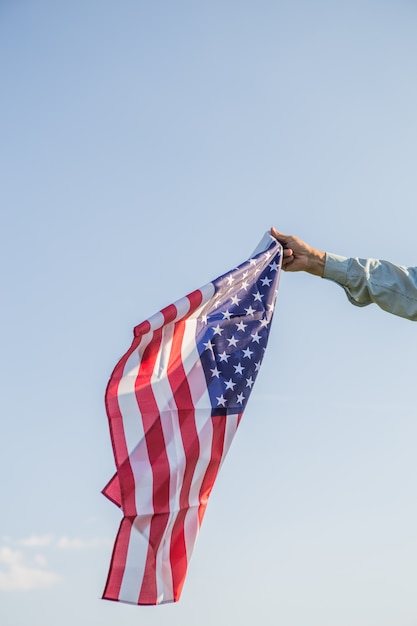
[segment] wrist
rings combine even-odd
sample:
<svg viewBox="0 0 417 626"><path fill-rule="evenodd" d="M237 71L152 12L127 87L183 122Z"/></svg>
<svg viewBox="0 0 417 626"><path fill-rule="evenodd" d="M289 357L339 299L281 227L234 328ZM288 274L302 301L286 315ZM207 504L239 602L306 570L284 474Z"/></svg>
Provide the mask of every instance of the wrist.
<svg viewBox="0 0 417 626"><path fill-rule="evenodd" d="M324 273L325 264L326 258L326 253L323 251L312 249L309 258L309 262L307 272L317 276L323 277Z"/></svg>

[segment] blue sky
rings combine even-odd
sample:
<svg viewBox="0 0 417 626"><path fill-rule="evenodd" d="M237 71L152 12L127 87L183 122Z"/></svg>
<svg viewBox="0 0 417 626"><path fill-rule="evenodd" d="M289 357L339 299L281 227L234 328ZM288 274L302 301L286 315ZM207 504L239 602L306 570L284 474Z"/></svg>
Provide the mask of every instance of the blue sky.
<svg viewBox="0 0 417 626"><path fill-rule="evenodd" d="M115 623L184 626L234 623L297 626L414 626L417 616L415 588L417 555L415 360L416 334L414 325L375 308L352 308L338 286L308 275L283 274L267 354L238 433L213 491L179 604L146 609L100 601L120 513L99 494L114 469L103 399L105 387L115 363L130 344L133 325L247 258L270 225L295 234L322 249L345 255L384 258L406 265L415 265L417 134L417 6L408 0L209 2L75 1L70 3L46 1L0 2L1 109L0 128L0 226L2 271L1 346L2 416L0 428L3 509L0 527L0 619L6 626L111 625Z"/></svg>

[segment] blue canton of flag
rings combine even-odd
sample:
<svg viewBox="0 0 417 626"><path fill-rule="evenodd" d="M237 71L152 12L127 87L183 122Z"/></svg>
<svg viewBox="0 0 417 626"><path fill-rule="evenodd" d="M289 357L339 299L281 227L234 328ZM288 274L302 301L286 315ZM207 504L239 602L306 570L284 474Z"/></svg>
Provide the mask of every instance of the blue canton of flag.
<svg viewBox="0 0 417 626"><path fill-rule="evenodd" d="M252 258L212 282L216 293L203 309L197 323L196 336L197 344L214 415L221 415L243 412L260 368L268 340L269 328L273 315L278 286L281 262L281 248L268 233L259 245Z"/></svg>

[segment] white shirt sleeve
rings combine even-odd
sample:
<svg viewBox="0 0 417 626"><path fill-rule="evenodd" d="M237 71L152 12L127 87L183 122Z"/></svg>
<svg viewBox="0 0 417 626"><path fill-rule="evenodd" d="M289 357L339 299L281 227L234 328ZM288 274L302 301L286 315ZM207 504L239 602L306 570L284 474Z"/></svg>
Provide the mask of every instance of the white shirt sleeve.
<svg viewBox="0 0 417 626"><path fill-rule="evenodd" d="M325 269L323 277L337 283L343 287L350 302L357 306L365 306L374 302L384 310L399 316L412 320L417 321L417 267L409 268L392 264L390 262L372 259L349 258L337 255L326 253Z"/></svg>

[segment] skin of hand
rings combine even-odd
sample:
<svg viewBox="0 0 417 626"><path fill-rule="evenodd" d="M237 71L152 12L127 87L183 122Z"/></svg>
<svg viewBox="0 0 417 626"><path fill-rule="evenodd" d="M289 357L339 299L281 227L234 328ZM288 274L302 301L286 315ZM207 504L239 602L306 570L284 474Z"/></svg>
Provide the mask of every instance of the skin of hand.
<svg viewBox="0 0 417 626"><path fill-rule="evenodd" d="M280 242L284 250L283 254L282 269L286 271L304 271L322 277L324 272L325 260L326 255L325 252L313 248L298 238L292 235L286 235L278 231L272 226L270 233L274 237Z"/></svg>

